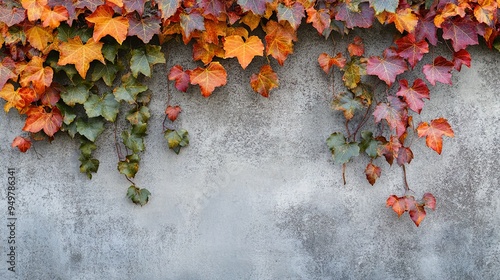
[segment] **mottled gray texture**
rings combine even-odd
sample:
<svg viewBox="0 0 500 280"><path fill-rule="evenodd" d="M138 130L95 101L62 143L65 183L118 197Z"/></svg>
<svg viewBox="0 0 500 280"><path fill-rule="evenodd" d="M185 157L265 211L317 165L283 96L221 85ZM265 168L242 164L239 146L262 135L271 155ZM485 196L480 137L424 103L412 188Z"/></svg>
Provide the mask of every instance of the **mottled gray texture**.
<svg viewBox="0 0 500 280"><path fill-rule="evenodd" d="M165 66L157 66L149 84L154 93L147 150L142 156L141 168L135 180L139 186L148 188L154 194L149 204L142 208L132 204L125 196L128 182L117 172L112 130L108 130L97 139L99 147L95 154L101 161L100 170L91 181L78 172L78 141L69 141L67 136L57 135L53 143L36 143L36 152L21 154L9 145L22 126L22 119L14 112L0 118L1 223L6 224L6 168L14 166L18 170L17 275L7 272L5 249L7 232L5 225L0 228L0 279L496 279L500 270L500 190L499 186L500 54L482 47L471 47L473 67L453 76L453 86L439 84L431 89L431 99L415 122L445 116L455 129L456 138L446 138L441 156L425 147L423 139L415 139L412 146L416 156L408 169L408 179L416 197L431 191L437 198L437 210L430 213L417 229L407 215L398 220L395 213L385 207L385 200L391 194L402 194L402 169L377 160L383 168L383 175L373 188L366 181L362 172L368 161L364 156L347 166L347 186L342 185L341 167L334 165L324 141L331 132L344 130L341 116L330 109L332 83L317 65L316 59L321 52L332 52L332 43L317 36L311 27L300 32L295 51L282 68L276 67L282 85L267 100L253 93L247 81L265 59L259 58L243 71L234 59L223 62L229 74L227 86L218 90L208 99L203 98L195 87L185 94L174 91L172 103L182 105L183 111L177 124L190 132L191 144L177 155L167 149L161 130L167 87ZM367 41L367 53L377 54L390 44L393 35L359 31ZM168 66L180 64L187 68L195 67L188 48L173 43ZM336 51L343 51L350 36L336 43ZM341 80L336 72L335 87L340 90ZM432 50L437 57L441 50L437 48Z"/></svg>

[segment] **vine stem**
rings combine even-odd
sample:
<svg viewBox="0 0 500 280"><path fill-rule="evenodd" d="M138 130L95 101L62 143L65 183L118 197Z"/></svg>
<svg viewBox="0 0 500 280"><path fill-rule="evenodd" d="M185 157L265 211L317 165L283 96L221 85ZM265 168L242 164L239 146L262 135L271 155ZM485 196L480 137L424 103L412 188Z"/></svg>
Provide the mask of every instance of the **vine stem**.
<svg viewBox="0 0 500 280"><path fill-rule="evenodd" d="M345 174L346 170L346 164L345 162L342 166L342 172L343 184L346 185L346 178Z"/></svg>
<svg viewBox="0 0 500 280"><path fill-rule="evenodd" d="M407 179L407 175L405 166L403 163L402 167L403 171L403 175L405 187L405 193L410 191L410 190Z"/></svg>
<svg viewBox="0 0 500 280"><path fill-rule="evenodd" d="M123 158L123 156L120 145L119 145L117 137L117 125L115 121L114 126L114 136L115 146L116 152L119 160L120 162Z"/></svg>
<svg viewBox="0 0 500 280"><path fill-rule="evenodd" d="M371 103L367 109L361 121L354 132L353 137L354 142L356 140L356 136L360 128L364 126L368 120L370 118L367 118L368 114L370 110L371 106L374 103Z"/></svg>

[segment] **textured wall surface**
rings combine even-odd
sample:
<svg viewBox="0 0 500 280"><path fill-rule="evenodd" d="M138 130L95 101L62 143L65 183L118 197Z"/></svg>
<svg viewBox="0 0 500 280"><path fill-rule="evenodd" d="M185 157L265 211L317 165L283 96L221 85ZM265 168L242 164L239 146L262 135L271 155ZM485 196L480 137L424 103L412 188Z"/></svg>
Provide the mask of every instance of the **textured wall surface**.
<svg viewBox="0 0 500 280"><path fill-rule="evenodd" d="M0 279L495 279L500 271L500 190L499 186L500 100L500 54L482 47L471 47L472 68L454 74L452 87L440 84L431 89L431 98L415 121L446 117L455 130L456 138L446 138L441 157L425 146L423 139L414 139L412 147L416 157L407 169L410 186L418 197L430 191L437 197L437 211L430 211L418 229L406 215L399 220L393 211L385 207L385 201L390 194L403 195L402 169L377 160L384 173L373 188L366 181L362 172L368 161L366 157L361 157L347 167L347 186L342 184L341 167L334 165L325 142L330 133L343 130L342 117L330 109L332 81L317 66L316 59L321 52L332 53L332 43L321 38L310 28L301 29L295 51L282 68L276 67L282 85L267 100L254 93L247 82L265 60L261 57L244 70L233 60L224 62L228 74L228 85L216 91L212 97L204 99L195 87L185 94L173 90L173 103L182 105L183 111L177 125L190 131L191 144L177 155L167 149L161 130L167 87L165 66L157 66L149 84L155 94L151 106L152 115L146 149L135 181L139 186L148 188L153 194L149 204L142 208L131 203L125 195L129 183L117 171L112 129L106 130L97 140L99 146L95 156L101 161L100 170L91 181L79 172L78 143L61 134L51 143L36 143L35 149L23 154L10 148L10 141L20 133L23 121L14 111L0 117L0 224ZM17 169L16 273L7 272L7 171L9 167ZM392 35L361 31L369 53L374 55L390 45ZM190 49L177 44L171 44L168 68L177 63L190 69L195 66L190 57ZM336 43L336 51L344 51L346 39ZM335 84L339 91L341 82L337 71ZM440 54L441 48L434 48L432 57Z"/></svg>

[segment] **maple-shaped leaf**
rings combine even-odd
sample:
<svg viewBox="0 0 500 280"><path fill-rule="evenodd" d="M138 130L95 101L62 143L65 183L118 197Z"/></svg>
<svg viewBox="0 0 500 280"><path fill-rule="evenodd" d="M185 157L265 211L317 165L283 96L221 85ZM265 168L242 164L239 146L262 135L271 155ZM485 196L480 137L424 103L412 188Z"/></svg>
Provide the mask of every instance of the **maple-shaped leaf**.
<svg viewBox="0 0 500 280"><path fill-rule="evenodd" d="M425 193L423 196L422 200L424 201L424 206L428 207L433 210L435 210L436 204L436 198L430 193Z"/></svg>
<svg viewBox="0 0 500 280"><path fill-rule="evenodd" d="M332 133L326 141L328 146L332 153L333 158L335 163L340 164L344 164L350 161L354 157L359 155L360 148L357 142L347 142L346 138L342 133L336 132L337 133Z"/></svg>
<svg viewBox="0 0 500 280"><path fill-rule="evenodd" d="M393 211L397 213L399 218L405 211L407 211L408 210L407 201L405 197L397 197L396 195L392 195L387 199L386 204L387 207L392 207Z"/></svg>
<svg viewBox="0 0 500 280"><path fill-rule="evenodd" d="M248 11L240 20L240 22L248 26L250 29L252 31L259 26L259 25L261 21L261 16L257 15L250 11Z"/></svg>
<svg viewBox="0 0 500 280"><path fill-rule="evenodd" d="M350 56L363 56L364 52L364 44L361 38L362 37L357 36L353 39L353 43L350 43L348 46L348 51Z"/></svg>
<svg viewBox="0 0 500 280"><path fill-rule="evenodd" d="M217 56L218 57L224 58L225 56L225 52L222 46L211 43L205 43L197 41L193 46L193 58L195 61L200 60L206 65L212 62L213 58ZM234 36L238 36L240 35L236 35Z"/></svg>
<svg viewBox="0 0 500 280"><path fill-rule="evenodd" d="M83 119L79 118L76 122L76 128L78 133L86 138L92 142L96 142L95 141L100 134L104 131L104 122L101 118L97 117L95 118L90 118L84 121Z"/></svg>
<svg viewBox="0 0 500 280"><path fill-rule="evenodd" d="M17 74L13 71L16 71L16 63L9 57L5 57L0 63L0 89L1 87L2 89L9 79L13 79L13 80L17 78Z"/></svg>
<svg viewBox="0 0 500 280"><path fill-rule="evenodd" d="M410 32L409 34L399 39L395 42L398 47L397 52L399 56L404 58L408 61L413 69L417 63L422 59L424 54L429 52L428 43L424 40L417 42L414 35Z"/></svg>
<svg viewBox="0 0 500 280"><path fill-rule="evenodd" d="M60 94L61 88L56 84L52 84L51 87L47 88L44 92L40 98L40 100L42 104L50 107L55 106L56 106L57 102L61 99Z"/></svg>
<svg viewBox="0 0 500 280"><path fill-rule="evenodd" d="M296 30L300 25L303 17L305 16L304 11L304 7L299 2L295 2L293 5L289 6L284 5L280 3L277 8L277 17L279 21L288 21L292 27Z"/></svg>
<svg viewBox="0 0 500 280"><path fill-rule="evenodd" d="M122 76L122 77L120 86L115 88L113 92L117 101L124 101L132 104L136 102L136 99L139 93L144 92L148 89L148 87L137 82L137 80L133 77L132 73L128 73Z"/></svg>
<svg viewBox="0 0 500 280"><path fill-rule="evenodd" d="M439 82L452 85L451 77L452 77L451 71L454 67L454 63L447 60L444 57L440 56L434 59L433 64L427 64L423 66L423 72L427 80L433 85Z"/></svg>
<svg viewBox="0 0 500 280"><path fill-rule="evenodd" d="M173 122L176 120L179 114L182 111L180 106L172 106L168 105L165 111L165 113L166 115L169 120Z"/></svg>
<svg viewBox="0 0 500 280"><path fill-rule="evenodd" d="M12 8L1 6L0 7L0 22L6 23L5 24L9 27L20 23L25 20L26 14L26 9L14 7Z"/></svg>
<svg viewBox="0 0 500 280"><path fill-rule="evenodd" d="M123 142L124 145L134 153L136 153L144 151L145 147L144 138L146 136L147 124L141 124L137 125L133 125L131 130L123 131L121 135Z"/></svg>
<svg viewBox="0 0 500 280"><path fill-rule="evenodd" d="M183 70L182 66L176 65L170 69L168 76L169 81L170 80L175 80L175 86L179 91L186 92L189 86L190 80L189 72Z"/></svg>
<svg viewBox="0 0 500 280"><path fill-rule="evenodd" d="M205 30L204 19L203 15L198 11L196 10L192 10L191 13L181 13L180 18L180 26L182 30L184 41L185 43L188 42L191 37L192 33L196 30L201 31Z"/></svg>
<svg viewBox="0 0 500 280"><path fill-rule="evenodd" d="M352 119L356 110L359 110L363 108L363 104L361 99L358 97L353 96L353 94L349 92L343 92L337 95L336 95L332 102L332 107L334 110L338 110L343 111L344 115L344 117L348 120Z"/></svg>
<svg viewBox="0 0 500 280"><path fill-rule="evenodd" d="M190 72L190 80L191 84L200 86L201 92L204 97L210 96L216 87L222 86L227 83L227 73L223 66L218 62L211 62L206 68L202 68L198 67Z"/></svg>
<svg viewBox="0 0 500 280"><path fill-rule="evenodd" d="M464 49L461 50L453 53L453 59L454 67L457 71L461 71L461 66L464 65L468 67L472 66L471 65L471 59L470 55L468 51Z"/></svg>
<svg viewBox="0 0 500 280"><path fill-rule="evenodd" d="M369 58L367 62L367 66L366 70L368 74L378 76L381 80L385 81L388 86L392 85L398 75L406 71L407 69L406 62L401 57L395 56L386 56L386 53L384 51L384 57L373 56Z"/></svg>
<svg viewBox="0 0 500 280"><path fill-rule="evenodd" d="M336 6L336 12L335 19L341 21L345 22L347 28L352 29L355 27L368 28L372 26L374 18L374 11L367 2L359 4L359 11L352 11L347 3L341 3Z"/></svg>
<svg viewBox="0 0 500 280"><path fill-rule="evenodd" d="M276 59L282 67L284 63L289 54L293 53L293 42L297 40L296 31L287 23L284 25L275 21L269 20L265 27L266 37L265 35L266 45L266 54L270 55Z"/></svg>
<svg viewBox="0 0 500 280"><path fill-rule="evenodd" d="M79 36L72 39L68 39L68 42L64 42L60 43L59 49L60 53L60 57L57 64L61 66L68 64L74 64L76 69L82 78L85 78L88 70L90 66L90 61L97 60L104 64L105 64L104 58L101 51L103 43L94 41L93 39L89 39L86 44L83 44Z"/></svg>
<svg viewBox="0 0 500 280"><path fill-rule="evenodd" d="M409 164L413 159L413 154L412 150L408 147L403 147L403 146L398 150L397 162L399 166L403 166L405 164Z"/></svg>
<svg viewBox="0 0 500 280"><path fill-rule="evenodd" d="M199 4L200 6L203 10L203 14L206 15L212 15L216 17L218 17L222 14L226 14L226 2L223 0L199 0Z"/></svg>
<svg viewBox="0 0 500 280"><path fill-rule="evenodd" d="M160 33L160 25L161 21L159 17L153 16L144 18L136 19L136 17L132 14L127 17L129 22L128 36L136 36L142 40L146 44L150 42L154 35Z"/></svg>
<svg viewBox="0 0 500 280"><path fill-rule="evenodd" d="M341 55L343 54L339 52L335 57L332 57L325 53L320 54L318 58L318 62L320 66L326 74L329 74L332 67L334 65L340 68L344 68L346 64L346 59Z"/></svg>
<svg viewBox="0 0 500 280"><path fill-rule="evenodd" d="M464 18L457 18L447 19L442 25L443 35L441 36L445 39L451 39L453 48L455 52L457 52L462 49L464 49L469 45L478 45L478 36L476 24L470 18L466 17Z"/></svg>
<svg viewBox="0 0 500 280"><path fill-rule="evenodd" d="M89 118L92 118L101 116L110 122L114 122L119 111L119 104L111 93L108 93L101 96L93 94L88 98L84 104L84 108L86 113Z"/></svg>
<svg viewBox="0 0 500 280"><path fill-rule="evenodd" d="M4 106L4 110L7 114L11 108L15 108L20 111L21 110L26 106L26 102L25 101L19 93L19 89L15 90L13 85L9 83L7 83L0 91L0 97L5 100L7 101Z"/></svg>
<svg viewBox="0 0 500 280"><path fill-rule="evenodd" d="M395 129L398 136L399 137L406 131L407 115L406 103L402 102L398 97L394 96L388 96L389 103L379 103L374 110L373 115L375 118L375 122L379 122L383 119L385 119L389 125L390 129Z"/></svg>
<svg viewBox="0 0 500 280"><path fill-rule="evenodd" d="M69 86L65 88L61 91L60 95L63 100L65 104L73 107L76 104L82 104L87 100L91 86L91 84L89 83L80 83L78 84L73 86Z"/></svg>
<svg viewBox="0 0 500 280"><path fill-rule="evenodd" d="M219 36L222 37L233 35L236 35L234 34L229 34L227 33L228 27L226 22L212 20L210 19L205 19L204 23L205 27L205 31L201 33L201 38L197 39L197 43L212 43L218 45L220 40L219 41ZM244 38L248 38L248 36L243 36ZM240 27L242 28L246 30L244 27ZM260 17L259 19L259 24L260 22Z"/></svg>
<svg viewBox="0 0 500 280"><path fill-rule="evenodd" d="M35 25L26 30L26 37L28 41L31 45L37 49L43 51L46 47L47 49L48 43L53 41L53 36L51 31L52 30Z"/></svg>
<svg viewBox="0 0 500 280"><path fill-rule="evenodd" d="M483 23L487 25L492 26L495 20L496 15L497 11L497 2L492 0L479 0L477 5L474 9L474 15L475 17L479 23Z"/></svg>
<svg viewBox="0 0 500 280"><path fill-rule="evenodd" d="M62 124L63 119L61 113L57 107L52 107L52 108L44 106L35 106L29 108L26 113L27 117L23 130L29 132L36 133L43 130L45 134L51 137L59 130Z"/></svg>
<svg viewBox="0 0 500 280"><path fill-rule="evenodd" d="M410 8L406 8L402 9L398 9L395 13L389 15L386 22L390 23L394 22L395 25L399 32L404 33L402 32L406 31L410 33L414 31L416 26L418 25L418 17L414 14L412 9Z"/></svg>
<svg viewBox="0 0 500 280"><path fill-rule="evenodd" d="M251 11L255 14L258 15L263 16L266 10L266 3L270 3L274 0L237 0L238 5L240 5L244 12L245 11Z"/></svg>
<svg viewBox="0 0 500 280"><path fill-rule="evenodd" d="M402 147L401 143L398 138L393 135L391 135L390 140L381 145L378 146L377 151L379 155L384 156L387 162L391 165L393 164L394 159L398 158L400 148Z"/></svg>
<svg viewBox="0 0 500 280"><path fill-rule="evenodd" d="M273 70L270 65L265 65L261 67L261 68L258 74L252 74L250 81L251 86L254 91L260 94L264 97L268 97L271 90L279 86L278 76Z"/></svg>
<svg viewBox="0 0 500 280"><path fill-rule="evenodd" d="M454 137L454 133L448 121L444 118L439 118L431 121L431 123L424 122L420 123L417 128L418 136L421 137L426 137L426 145L435 151L439 154L441 154L442 150L443 136Z"/></svg>
<svg viewBox="0 0 500 280"><path fill-rule="evenodd" d="M157 0L158 6L162 13L162 17L163 19L167 19L174 15L179 7L180 7L181 1L182 0Z"/></svg>
<svg viewBox="0 0 500 280"><path fill-rule="evenodd" d="M136 108L130 111L126 118L132 125L141 125L146 124L149 119L151 116L150 112L147 106L141 106L140 108Z"/></svg>
<svg viewBox="0 0 500 280"><path fill-rule="evenodd" d="M411 87L409 87L408 81L404 79L399 81L400 87L396 95L402 97L410 109L420 114L421 111L424 105L423 99L430 99L429 94L430 91L425 83L422 79L416 79Z"/></svg>
<svg viewBox="0 0 500 280"><path fill-rule="evenodd" d="M434 17L431 13L427 13L425 17L419 19L419 22L415 28L414 32L415 34L416 41L421 41L425 39L427 39L429 43L435 46L436 45L438 41L436 32L437 30L436 26L434 23Z"/></svg>
<svg viewBox="0 0 500 280"><path fill-rule="evenodd" d="M326 29L330 27L331 21L329 10L325 9L321 9L317 10L313 7L310 7L306 10L307 14L307 23L312 23L312 26L317 30L319 34L323 34L325 30Z"/></svg>
<svg viewBox="0 0 500 280"><path fill-rule="evenodd" d="M372 186L374 185L376 181L381 175L381 168L375 165L370 162L365 169L365 174L368 181Z"/></svg>
<svg viewBox="0 0 500 280"><path fill-rule="evenodd" d="M113 17L114 11L110 6L106 5L100 5L93 13L86 17L86 20L90 22L95 24L94 28L93 37L94 41L98 42L103 36L109 35L112 37L120 44L126 39L128 31L129 26L129 22L127 18L123 16L119 16Z"/></svg>
<svg viewBox="0 0 500 280"><path fill-rule="evenodd" d="M20 84L24 87L28 86L30 82L34 85L35 89L40 89L36 92L43 92L45 89L45 87L49 87L51 85L53 77L53 69L47 66L45 67L43 66L44 60L43 58L37 56L33 56L31 60L26 66L21 74Z"/></svg>
<svg viewBox="0 0 500 280"><path fill-rule="evenodd" d="M105 82L106 85L111 87L116 77L116 74L120 71L120 67L112 63L103 64L98 62L95 66L92 71L91 80L95 82L101 79Z"/></svg>
<svg viewBox="0 0 500 280"><path fill-rule="evenodd" d="M135 11L138 12L139 15L142 16L144 11L144 6L146 2L146 0L123 0L123 5L125 9L128 13L131 13ZM162 1L156 1L156 3L160 2Z"/></svg>
<svg viewBox="0 0 500 280"><path fill-rule="evenodd" d="M350 89L353 89L357 87L361 80L361 76L366 75L366 63L360 60L360 58L356 57L351 59L351 61L346 64L344 70L344 74L342 78L343 81L346 87Z"/></svg>
<svg viewBox="0 0 500 280"><path fill-rule="evenodd" d="M369 0L370 6L375 10L376 14L383 13L381 12L385 11L392 13L395 13L398 6L399 2L398 0Z"/></svg>
<svg viewBox="0 0 500 280"><path fill-rule="evenodd" d="M21 0L21 3L24 9L26 9L27 13L28 20L32 22L36 21L36 20L40 19L45 6L47 5L47 0Z"/></svg>
<svg viewBox="0 0 500 280"><path fill-rule="evenodd" d="M53 29L57 28L60 24L60 23L69 19L69 15L68 11L65 6L57 5L59 6L54 6L53 9L46 7L44 9L41 16L42 24L43 27L49 27Z"/></svg>
<svg viewBox="0 0 500 280"><path fill-rule="evenodd" d="M12 149L13 148L17 147L22 153L25 153L31 146L32 145L31 140L28 139L24 137L18 136L16 136L11 145Z"/></svg>
<svg viewBox="0 0 500 280"><path fill-rule="evenodd" d="M370 157L374 159L378 157L379 156L378 151L378 147L383 143L373 138L373 133L369 131L362 131L361 136L362 134L362 139L363 139L359 145L360 147L360 152L364 152Z"/></svg>
<svg viewBox="0 0 500 280"><path fill-rule="evenodd" d="M237 57L238 61L244 70L248 66L255 56L263 56L264 45L258 36L251 36L244 42L242 37L237 35L233 35L225 38L224 47L225 52L225 56L228 58Z"/></svg>
<svg viewBox="0 0 500 280"><path fill-rule="evenodd" d="M161 46L155 45L147 45L143 48L138 48L131 51L132 56L130 62L130 68L132 72L133 76L137 78L138 74L141 73L148 77L151 77L152 69L155 64L162 63L166 62L164 54L161 51Z"/></svg>
<svg viewBox="0 0 500 280"><path fill-rule="evenodd" d="M135 204L137 204L141 206L141 207L147 204L151 195L151 193L145 188L138 188L133 185L128 188L127 193L127 197Z"/></svg>
<svg viewBox="0 0 500 280"><path fill-rule="evenodd" d="M105 0L76 0L76 3L73 5L77 8L82 8L80 9L86 8L92 12L96 10L99 6L105 4Z"/></svg>

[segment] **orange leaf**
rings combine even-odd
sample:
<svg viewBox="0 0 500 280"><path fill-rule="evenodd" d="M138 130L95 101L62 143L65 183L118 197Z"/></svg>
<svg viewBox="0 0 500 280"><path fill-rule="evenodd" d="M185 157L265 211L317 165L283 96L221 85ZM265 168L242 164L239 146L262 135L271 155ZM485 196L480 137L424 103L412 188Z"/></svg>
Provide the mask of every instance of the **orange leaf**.
<svg viewBox="0 0 500 280"><path fill-rule="evenodd" d="M273 70L270 65L265 65L261 67L261 68L259 73L251 76L250 84L254 91L260 94L265 97L268 97L270 90L279 86L279 82L277 74Z"/></svg>
<svg viewBox="0 0 500 280"><path fill-rule="evenodd" d="M27 37L28 42L35 48L42 51L48 46L48 43L53 41L53 36L50 30L36 25L30 28L25 32Z"/></svg>
<svg viewBox="0 0 500 280"><path fill-rule="evenodd" d="M394 14L391 13L388 18L388 23L390 23L394 22L396 27L397 28L399 32L404 33L402 32L406 31L410 33L413 32L418 23L418 17L413 13L411 8L408 8L404 9L400 9Z"/></svg>
<svg viewBox="0 0 500 280"><path fill-rule="evenodd" d="M29 139L19 136L17 136L13 141L11 145L13 148L16 147L22 152L25 153L31 146L31 142Z"/></svg>
<svg viewBox="0 0 500 280"><path fill-rule="evenodd" d="M105 61L101 51L103 43L99 42L95 42L92 38L85 44L83 44L79 36L75 36L77 37L68 40L68 42L62 42L59 47L60 53L60 57L58 63L58 65L74 64L76 69L82 78L85 78L87 72L90 66L90 61L97 60L104 64L105 64Z"/></svg>
<svg viewBox="0 0 500 280"><path fill-rule="evenodd" d="M454 133L450 125L445 118L439 118L431 121L430 125L426 122L421 123L417 128L418 136L421 137L426 136L426 145L437 152L437 153L441 155L442 149L443 136L454 137Z"/></svg>
<svg viewBox="0 0 500 280"><path fill-rule="evenodd" d="M57 107L51 107L53 108L41 106L37 107L32 107L28 109L26 113L28 117L22 130L31 132L36 133L42 130L51 138L60 128L62 124L63 119L61 113Z"/></svg>
<svg viewBox="0 0 500 280"><path fill-rule="evenodd" d="M417 227L418 227L424 218L425 218L426 214L424 207L420 205L415 204L410 208L409 213L410 217Z"/></svg>
<svg viewBox="0 0 500 280"><path fill-rule="evenodd" d="M109 35L116 39L116 40L120 45L126 39L129 25L128 18L121 16L113 17L115 11L110 7L106 5L101 5L90 15L85 19L88 21L95 24L94 29L93 38L96 42L100 40L103 36Z"/></svg>
<svg viewBox="0 0 500 280"><path fill-rule="evenodd" d="M265 38L266 42L266 54L270 55L276 59L281 66L283 66L284 62L289 54L293 53L293 41L297 41L296 32L291 25L286 22L284 24L271 20L266 24L265 30L266 34Z"/></svg>
<svg viewBox="0 0 500 280"><path fill-rule="evenodd" d="M346 63L346 59L342 56L342 53L338 53L335 57L332 57L325 53L321 53L318 58L318 62L320 66L326 74L330 74L329 73L333 65L338 66L336 67L342 68L344 67Z"/></svg>
<svg viewBox="0 0 500 280"><path fill-rule="evenodd" d="M44 9L41 16L41 20L43 21L42 26L45 27L49 27L53 29L57 28L60 24L62 22L68 20L69 16L67 9L63 6L56 6L51 10L50 8L46 7Z"/></svg>
<svg viewBox="0 0 500 280"><path fill-rule="evenodd" d="M497 11L497 3L491 0L479 0L477 5L474 9L474 15L479 23L484 23L490 26L493 24L495 15Z"/></svg>
<svg viewBox="0 0 500 280"><path fill-rule="evenodd" d="M6 83L9 79L16 79L17 81L17 74L13 71L16 71L16 63L9 57L7 57L0 61L0 88L3 88Z"/></svg>
<svg viewBox="0 0 500 280"><path fill-rule="evenodd" d="M45 89L45 87L49 87L51 85L53 77L53 69L50 67L44 67L43 65L44 59L35 55L30 62L26 66L21 74L20 84L24 87L28 87L30 82L32 83L34 87L37 92L42 93Z"/></svg>
<svg viewBox="0 0 500 280"><path fill-rule="evenodd" d="M375 165L370 162L367 166L365 170L365 174L367 179L372 186L374 185L376 181L381 175L381 168Z"/></svg>
<svg viewBox="0 0 500 280"><path fill-rule="evenodd" d="M48 1L46 0L22 0L21 3L23 7L23 8L27 10L28 20L33 22L41 18L41 16L45 6L46 6Z"/></svg>
<svg viewBox="0 0 500 280"><path fill-rule="evenodd" d="M392 195L387 199L386 204L387 207L392 207L393 211L397 213L399 218L407 209L407 205L406 200L404 197L397 197L396 195Z"/></svg>
<svg viewBox="0 0 500 280"><path fill-rule="evenodd" d="M222 65L218 62L211 62L206 69L198 67L190 72L190 82L194 85L198 84L200 86L203 97L209 97L215 89L215 88L227 84L227 75L226 71Z"/></svg>
<svg viewBox="0 0 500 280"><path fill-rule="evenodd" d="M252 31L259 26L261 20L261 16L256 15L252 12L250 11L246 13L240 21L242 23L243 23L249 27L251 31Z"/></svg>
<svg viewBox="0 0 500 280"><path fill-rule="evenodd" d="M201 60L205 65L209 64L212 60L214 56L224 58L225 54L225 53L222 47L218 45L210 43L202 43L198 41L193 45L193 58L196 62L196 60Z"/></svg>
<svg viewBox="0 0 500 280"><path fill-rule="evenodd" d="M350 56L362 56L364 53L364 44L362 40L359 36L356 36L353 41L353 43L350 43L348 46L348 51Z"/></svg>
<svg viewBox="0 0 500 280"><path fill-rule="evenodd" d="M167 106L166 111L165 109L165 114L166 114L168 119L173 122L177 119L178 116L181 111L181 107L179 106L169 106L171 105Z"/></svg>
<svg viewBox="0 0 500 280"><path fill-rule="evenodd" d="M0 97L7 101L4 106L4 111L7 112L13 107L19 110L20 111L21 110L25 107L26 103L19 93L19 91L18 90L14 90L14 86L12 84L8 83L1 89L0 93Z"/></svg>
<svg viewBox="0 0 500 280"><path fill-rule="evenodd" d="M244 42L241 36L235 35L226 37L224 44L225 56L228 58L236 57L244 70L247 67L255 56L262 56L263 54L264 46L261 40L256 36L251 36Z"/></svg>

